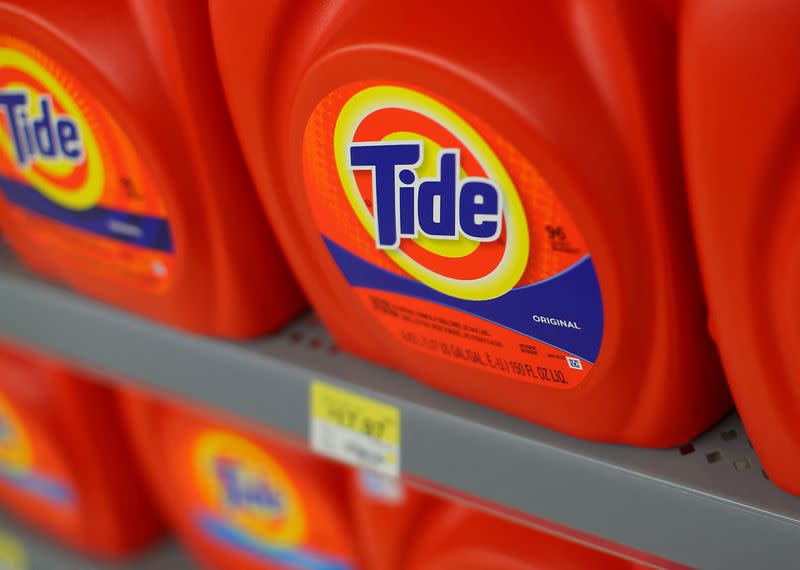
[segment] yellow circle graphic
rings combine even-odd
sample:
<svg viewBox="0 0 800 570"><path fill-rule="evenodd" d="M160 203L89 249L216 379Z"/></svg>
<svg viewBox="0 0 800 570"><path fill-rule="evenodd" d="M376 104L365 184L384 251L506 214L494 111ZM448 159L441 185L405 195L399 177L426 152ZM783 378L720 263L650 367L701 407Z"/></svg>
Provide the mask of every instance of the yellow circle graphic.
<svg viewBox="0 0 800 570"><path fill-rule="evenodd" d="M237 435L220 430L209 430L199 437L194 446L194 471L204 504L233 526L245 532L254 538L279 547L291 547L301 543L306 535L306 518L299 496L290 478L280 464L257 445ZM219 472L221 462L227 462L236 478L237 493L241 492L242 500L231 503L226 483L221 480ZM268 492L277 504L267 507L247 499L253 496L262 497Z"/></svg>
<svg viewBox="0 0 800 570"><path fill-rule="evenodd" d="M435 99L408 88L390 85L379 85L366 88L352 96L344 105L337 120L334 133L334 153L337 170L347 198L357 217L371 237L375 239L375 221L359 192L354 173L350 168L346 151L362 121L373 112L388 108L407 110L420 114L438 123L456 137L469 150L502 193L506 238L505 250L499 264L487 275L474 279L458 279L442 275L421 264L400 249L382 250L401 268L417 280L442 293L466 300L485 300L499 297L515 286L526 269L530 252L527 218L516 187L500 160L479 133L456 113ZM419 245L435 253L448 257L459 257L471 253L477 245L455 241L440 245L427 238L422 244L417 237ZM433 143L422 136L416 136L426 147ZM406 138L411 133L403 133L396 138Z"/></svg>

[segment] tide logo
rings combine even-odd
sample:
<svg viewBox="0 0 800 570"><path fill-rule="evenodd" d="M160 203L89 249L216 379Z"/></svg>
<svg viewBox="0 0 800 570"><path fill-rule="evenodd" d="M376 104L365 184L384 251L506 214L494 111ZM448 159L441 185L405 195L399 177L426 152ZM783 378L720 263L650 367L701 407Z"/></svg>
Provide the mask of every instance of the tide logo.
<svg viewBox="0 0 800 570"><path fill-rule="evenodd" d="M334 157L338 174L346 197L356 216L379 250L413 278L438 291L454 297L472 300L486 300L502 296L517 284L525 271L531 253L526 214L516 187L501 161L475 126L478 121L427 94L404 86L372 84L351 94L341 108L334 129Z"/></svg>
<svg viewBox="0 0 800 570"><path fill-rule="evenodd" d="M496 185L486 178L470 177L459 180L460 160L460 149L444 149L439 151L437 158L437 173L433 177L419 179L415 168L423 164L423 141L352 144L349 149L350 165L352 170L367 169L372 172L377 247L383 249L397 249L401 238L417 238L421 234L433 239L457 240L461 237L476 241L494 241L499 237L502 221L502 195Z"/></svg>
<svg viewBox="0 0 800 570"><path fill-rule="evenodd" d="M105 173L99 144L92 131L87 113L91 96L57 65L35 48L12 38L0 37L0 156L0 174L13 176L61 207L81 211L97 205L104 190Z"/></svg>
<svg viewBox="0 0 800 570"><path fill-rule="evenodd" d="M288 548L297 546L304 539L306 532L306 519L303 507L293 482L278 461L252 442L235 434L220 430L213 430L202 433L194 445L194 470L196 487L199 491L200 505L220 522L255 541L268 545Z"/></svg>
<svg viewBox="0 0 800 570"><path fill-rule="evenodd" d="M79 129L77 122L69 116L54 115L52 98L49 94L34 96L38 101L39 116L35 118L28 117L27 111L31 106L31 94L25 91L0 90L0 112L4 113L13 143L15 161L20 168L26 169L36 160L53 161L62 159L75 165L82 163L85 157Z"/></svg>
<svg viewBox="0 0 800 570"><path fill-rule="evenodd" d="M234 458L226 457L216 457L215 462L215 470L222 489L223 504L228 509L250 511L255 515L271 518L280 518L285 511L285 498L282 492L273 485L271 481L261 479L250 470L246 464Z"/></svg>

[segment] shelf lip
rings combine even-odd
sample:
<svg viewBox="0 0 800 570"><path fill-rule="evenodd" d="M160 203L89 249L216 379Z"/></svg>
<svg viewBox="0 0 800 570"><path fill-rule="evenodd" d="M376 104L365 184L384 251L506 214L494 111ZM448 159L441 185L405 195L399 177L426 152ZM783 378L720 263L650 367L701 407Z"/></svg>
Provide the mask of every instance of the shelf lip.
<svg viewBox="0 0 800 570"><path fill-rule="evenodd" d="M696 567L788 567L796 562L794 552L800 537L800 500L780 491L766 480L736 415L694 440L695 452L684 457L676 450L646 450L581 441L431 390L402 375L331 350L326 331L310 317L302 318L277 335L251 342L236 343L209 339L169 329L88 300L59 286L32 277L0 249L0 336L71 360L98 371L109 373L115 381L167 392L207 404L258 426L307 439L308 433L308 391L311 380L320 379L400 407L403 422L402 469L410 475L502 507L665 559ZM745 458L750 466L740 474L730 461ZM712 464L704 456L721 449L722 460ZM735 430L734 441L722 441L719 432Z"/></svg>

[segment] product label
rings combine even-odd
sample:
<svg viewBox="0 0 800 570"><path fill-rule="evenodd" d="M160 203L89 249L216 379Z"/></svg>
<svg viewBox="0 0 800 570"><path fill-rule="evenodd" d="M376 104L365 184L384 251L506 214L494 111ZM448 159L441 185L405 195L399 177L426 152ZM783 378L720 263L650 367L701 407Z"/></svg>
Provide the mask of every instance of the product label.
<svg viewBox="0 0 800 570"><path fill-rule="evenodd" d="M533 164L491 126L445 99L405 85L370 82L360 82L338 88L318 103L307 124L303 148L305 181L314 217L332 257L367 310L396 341L415 350L512 379L563 390L576 387L588 376L599 353L603 329L602 298L593 262L580 231L561 200Z"/></svg>
<svg viewBox="0 0 800 570"><path fill-rule="evenodd" d="M20 415L4 395L0 393L0 485L5 485L62 509L75 507L75 493L67 481L66 476L58 460L42 442L37 440L31 429L27 429Z"/></svg>
<svg viewBox="0 0 800 570"><path fill-rule="evenodd" d="M395 477L400 474L401 413L397 407L332 386L322 381L315 380L311 382L310 401L310 442L313 450L330 458Z"/></svg>
<svg viewBox="0 0 800 570"><path fill-rule="evenodd" d="M0 36L0 200L11 225L23 228L38 249L66 262L74 261L112 274L143 288L159 291L166 288L173 268L174 247L165 206L146 165L125 133L89 90L53 61L32 46L12 38Z"/></svg>
<svg viewBox="0 0 800 570"><path fill-rule="evenodd" d="M224 431L210 430L199 435L193 446L193 457L197 506L195 514L196 524L212 539L271 563L293 568L313 570L352 570L348 562L330 557L307 546L309 517L292 480L280 464L260 447L241 437Z"/></svg>

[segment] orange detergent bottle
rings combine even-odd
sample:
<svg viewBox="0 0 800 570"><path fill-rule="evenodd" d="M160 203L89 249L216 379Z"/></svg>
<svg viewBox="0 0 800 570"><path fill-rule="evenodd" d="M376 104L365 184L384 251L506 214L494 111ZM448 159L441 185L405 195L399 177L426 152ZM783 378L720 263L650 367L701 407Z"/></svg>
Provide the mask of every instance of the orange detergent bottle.
<svg viewBox="0 0 800 570"><path fill-rule="evenodd" d="M418 539L419 533L425 525L425 516L442 500L405 485L396 478L366 470L353 470L350 480L350 492L354 526L366 570L406 570L406 556L410 547Z"/></svg>
<svg viewBox="0 0 800 570"><path fill-rule="evenodd" d="M0 0L0 212L7 240L27 265L88 295L192 331L229 337L250 337L278 327L304 304L263 216L236 143L215 66L207 12L190 1L93 0L76 5L60 0Z"/></svg>
<svg viewBox="0 0 800 570"><path fill-rule="evenodd" d="M224 87L242 145L271 221L312 303L342 346L359 355L401 370L437 388L577 436L647 446L672 446L692 438L731 406L713 346L709 338L682 184L675 95L675 44L669 4L626 0L610 4L572 0L511 1L472 11L456 0L385 3L354 0L255 3L242 0L210 0L212 30Z"/></svg>
<svg viewBox="0 0 800 570"><path fill-rule="evenodd" d="M354 570L358 568L354 542L350 528L345 497L346 483L344 468L270 438L254 434L203 414L152 400L133 393L126 393L123 400L130 429L152 485L174 530L205 567L218 570Z"/></svg>
<svg viewBox="0 0 800 570"><path fill-rule="evenodd" d="M20 517L73 547L90 554L107 558L119 558L145 547L160 535L162 528L139 472L123 427L119 420L120 409L111 389L90 378L49 360L0 343L0 503Z"/></svg>
<svg viewBox="0 0 800 570"><path fill-rule="evenodd" d="M439 506L427 519L425 529L419 535L410 550L408 563L402 568L410 570L567 570L583 568L631 570L645 567L638 564L526 526L453 503Z"/></svg>
<svg viewBox="0 0 800 570"><path fill-rule="evenodd" d="M354 520L368 570L504 570L598 568L632 569L640 566L609 554L439 498L404 485L395 479L362 470L352 476L352 493Z"/></svg>
<svg viewBox="0 0 800 570"><path fill-rule="evenodd" d="M800 279L800 241L797 230L800 217L800 120L797 113L800 94L800 77L794 67L800 56L800 4L791 1L693 0L684 4L682 16L681 57L681 100L688 185L700 260L712 319L712 332L718 345L736 404L749 436L770 478L784 489L800 495L800 441L794 433L800 411L800 387L794 368L800 342L796 293Z"/></svg>

